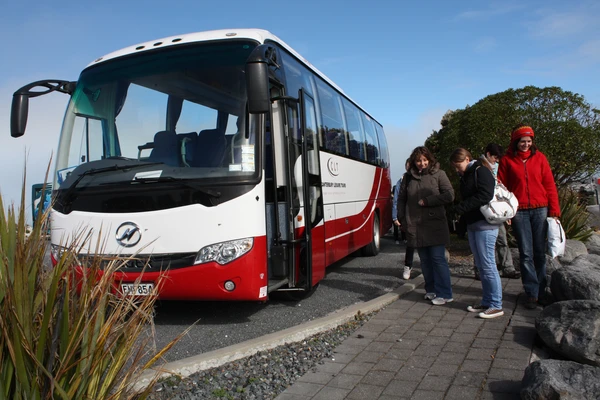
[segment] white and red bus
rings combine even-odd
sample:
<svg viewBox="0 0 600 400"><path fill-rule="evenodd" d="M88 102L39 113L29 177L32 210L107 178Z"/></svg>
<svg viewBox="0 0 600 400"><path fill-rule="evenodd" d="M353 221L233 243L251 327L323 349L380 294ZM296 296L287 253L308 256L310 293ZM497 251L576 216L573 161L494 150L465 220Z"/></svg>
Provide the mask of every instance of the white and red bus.
<svg viewBox="0 0 600 400"><path fill-rule="evenodd" d="M264 30L242 29L204 32L175 36L136 45L100 57L84 69L76 82L52 80L34 82L18 90L13 96L11 135L18 138L26 129L28 98L55 91L71 95L64 119L57 154L51 215L51 244L54 259L65 243L86 228L91 233L89 244L101 243L105 255L135 256L114 276L124 294L142 295L157 292L164 299L233 300L266 300L274 290L300 296L312 290L325 275L325 267L362 248L363 255L377 255L381 236L391 228L391 187L388 150L382 126L318 70L276 36ZM160 274L166 275L159 288L154 287Z"/></svg>

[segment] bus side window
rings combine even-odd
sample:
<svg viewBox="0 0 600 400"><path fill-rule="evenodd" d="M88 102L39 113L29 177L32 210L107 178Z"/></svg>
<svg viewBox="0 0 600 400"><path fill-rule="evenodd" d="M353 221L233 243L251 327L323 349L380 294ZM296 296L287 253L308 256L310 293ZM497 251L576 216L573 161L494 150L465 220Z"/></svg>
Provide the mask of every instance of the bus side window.
<svg viewBox="0 0 600 400"><path fill-rule="evenodd" d="M375 165L379 164L378 163L379 157L379 145L374 123L370 118L363 113L362 118L365 133L366 153L366 157L367 161Z"/></svg>
<svg viewBox="0 0 600 400"><path fill-rule="evenodd" d="M366 160L365 149L365 144L363 127L360 120L361 118L361 112L352 104L348 100L344 99L343 102L345 115L349 133L349 155L353 158L360 160Z"/></svg>

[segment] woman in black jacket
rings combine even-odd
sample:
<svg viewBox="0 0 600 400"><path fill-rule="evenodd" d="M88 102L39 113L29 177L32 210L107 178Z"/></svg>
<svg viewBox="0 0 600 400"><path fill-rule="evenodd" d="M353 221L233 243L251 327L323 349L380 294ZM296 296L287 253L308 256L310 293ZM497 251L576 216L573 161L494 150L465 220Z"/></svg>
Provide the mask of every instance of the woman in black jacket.
<svg viewBox="0 0 600 400"><path fill-rule="evenodd" d="M462 200L456 207L456 211L464 216L467 226L467 233L470 247L480 274L483 294L481 303L466 308L470 312L479 312L479 318L495 318L504 315L502 307L502 286L495 259L495 245L498 233L498 225L488 223L481 212L480 207L487 204L493 197L496 182L492 172L487 165L480 160L473 160L470 152L460 147L451 154L450 161L460 176L460 191Z"/></svg>

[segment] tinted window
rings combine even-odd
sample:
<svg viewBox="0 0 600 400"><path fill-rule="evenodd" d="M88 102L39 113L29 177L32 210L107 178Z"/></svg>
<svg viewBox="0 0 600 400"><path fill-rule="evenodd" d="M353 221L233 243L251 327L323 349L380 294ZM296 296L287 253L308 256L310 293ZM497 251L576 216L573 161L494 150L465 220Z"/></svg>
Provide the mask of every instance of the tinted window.
<svg viewBox="0 0 600 400"><path fill-rule="evenodd" d="M325 149L340 154L346 154L346 143L344 126L343 122L341 106L341 96L330 87L326 85L321 81L317 81L317 89L319 97L321 112L321 126L322 142Z"/></svg>
<svg viewBox="0 0 600 400"><path fill-rule="evenodd" d="M379 145L377 135L375 130L374 121L364 113L362 114L363 120L363 124L365 135L367 161L373 164L378 164L379 158Z"/></svg>
<svg viewBox="0 0 600 400"><path fill-rule="evenodd" d="M379 164L381 167L388 168L390 164L389 159L389 154L387 142L384 133L383 128L379 124L375 122L374 124L377 132L379 144L379 156L380 154Z"/></svg>
<svg viewBox="0 0 600 400"><path fill-rule="evenodd" d="M366 160L365 149L365 137L361 119L362 112L358 110L358 108L347 100L344 98L344 108L348 131L349 155L353 158L361 160Z"/></svg>

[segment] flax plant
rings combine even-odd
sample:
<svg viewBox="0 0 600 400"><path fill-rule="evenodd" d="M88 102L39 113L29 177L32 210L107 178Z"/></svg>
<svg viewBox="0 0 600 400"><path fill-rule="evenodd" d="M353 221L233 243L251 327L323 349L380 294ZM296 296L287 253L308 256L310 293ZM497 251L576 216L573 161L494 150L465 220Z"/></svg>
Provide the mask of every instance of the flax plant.
<svg viewBox="0 0 600 400"><path fill-rule="evenodd" d="M85 270L78 267L84 263L78 257L90 235L81 235L65 245L54 266L44 265L44 259L48 244L46 237L49 213L39 213L30 235L26 236L26 226L24 206L25 186L23 182L19 211L11 205L6 212L0 196L0 399L116 399L145 398L155 382L151 382L143 393L134 393L133 385L142 373L150 368L187 330L158 352L152 351L153 313L156 296L137 297L123 297L118 294L112 275L126 260L117 258L108 260L92 256L87 258Z"/></svg>
<svg viewBox="0 0 600 400"><path fill-rule="evenodd" d="M588 225L589 213L585 204L580 204L577 192L567 187L559 189L559 198L561 210L561 216L560 220L565 232L565 236L569 239L578 240L584 242L590 238L594 231Z"/></svg>

